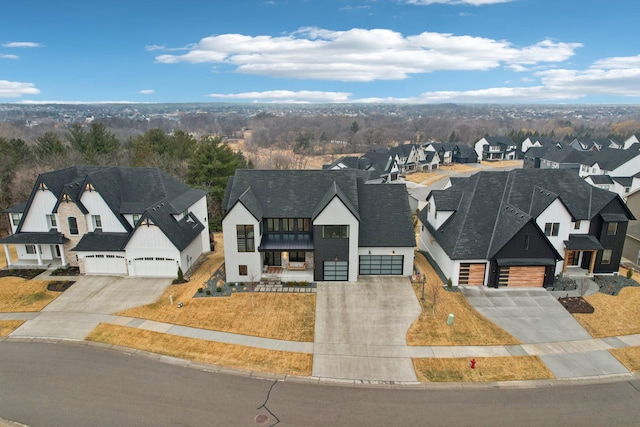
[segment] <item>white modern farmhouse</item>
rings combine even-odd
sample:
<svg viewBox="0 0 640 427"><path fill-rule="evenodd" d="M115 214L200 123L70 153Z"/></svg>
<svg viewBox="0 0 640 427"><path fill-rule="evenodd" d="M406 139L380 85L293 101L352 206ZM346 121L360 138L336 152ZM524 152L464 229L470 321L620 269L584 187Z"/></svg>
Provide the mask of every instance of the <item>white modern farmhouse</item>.
<svg viewBox="0 0 640 427"><path fill-rule="evenodd" d="M136 168L77 166L39 175L26 204L8 209L13 233L0 241L4 246L8 266L32 266L36 267L79 266L81 273L156 277L176 277L179 266L185 272L199 256L210 249L210 243L207 222L206 192L194 189L156 168ZM12 259L9 245L15 245L17 260Z"/></svg>
<svg viewBox="0 0 640 427"><path fill-rule="evenodd" d="M406 186L402 185L365 184L369 173L355 169L328 170L239 170L230 178L223 203L223 227L226 277L228 281L242 282L255 281L272 276L279 281L357 281L358 275L412 275L415 240Z"/></svg>

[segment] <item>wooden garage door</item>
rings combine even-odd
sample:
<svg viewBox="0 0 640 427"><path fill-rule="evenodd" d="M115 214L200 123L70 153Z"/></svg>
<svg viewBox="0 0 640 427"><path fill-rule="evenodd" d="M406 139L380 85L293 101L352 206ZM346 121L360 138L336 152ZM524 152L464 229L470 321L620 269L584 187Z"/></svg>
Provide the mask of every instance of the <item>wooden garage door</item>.
<svg viewBox="0 0 640 427"><path fill-rule="evenodd" d="M460 266L459 278L458 283L461 285L484 285L485 270L486 264L461 263Z"/></svg>
<svg viewBox="0 0 640 427"><path fill-rule="evenodd" d="M513 267L501 267L500 269L499 286L524 287L539 287L543 286L546 267L542 266L535 266L517 267L511 266Z"/></svg>

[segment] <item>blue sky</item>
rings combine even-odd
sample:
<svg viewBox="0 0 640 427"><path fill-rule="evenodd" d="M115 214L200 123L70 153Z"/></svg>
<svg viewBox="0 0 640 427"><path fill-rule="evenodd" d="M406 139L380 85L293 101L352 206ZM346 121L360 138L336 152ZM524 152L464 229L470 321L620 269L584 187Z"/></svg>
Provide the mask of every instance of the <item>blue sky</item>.
<svg viewBox="0 0 640 427"><path fill-rule="evenodd" d="M536 103L640 103L640 3L627 0L302 0L168 1L128 0L90 1L64 0L4 0L0 17L0 102L265 102Z"/></svg>

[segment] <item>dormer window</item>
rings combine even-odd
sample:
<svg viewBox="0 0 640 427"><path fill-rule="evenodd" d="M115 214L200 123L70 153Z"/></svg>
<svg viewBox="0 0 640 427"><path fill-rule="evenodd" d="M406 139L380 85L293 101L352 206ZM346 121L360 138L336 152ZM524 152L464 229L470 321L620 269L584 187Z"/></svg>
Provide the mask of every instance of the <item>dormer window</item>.
<svg viewBox="0 0 640 427"><path fill-rule="evenodd" d="M47 214L46 216L49 229L57 229L57 223L56 219L55 214Z"/></svg>
<svg viewBox="0 0 640 427"><path fill-rule="evenodd" d="M189 214L189 212L190 211L186 210L182 212L182 215L181 213L182 218L186 218Z"/></svg>
<svg viewBox="0 0 640 427"><path fill-rule="evenodd" d="M11 221L13 226L16 227L18 226L22 215L19 213L11 213Z"/></svg>
<svg viewBox="0 0 640 427"><path fill-rule="evenodd" d="M133 214L132 217L133 225L135 226L140 221L141 215L137 214Z"/></svg>

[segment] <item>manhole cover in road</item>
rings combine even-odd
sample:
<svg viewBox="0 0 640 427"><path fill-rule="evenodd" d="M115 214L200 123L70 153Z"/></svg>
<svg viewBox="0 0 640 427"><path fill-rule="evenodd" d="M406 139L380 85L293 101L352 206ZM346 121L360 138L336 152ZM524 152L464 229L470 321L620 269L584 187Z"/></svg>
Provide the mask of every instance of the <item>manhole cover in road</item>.
<svg viewBox="0 0 640 427"><path fill-rule="evenodd" d="M263 414L260 414L255 417L255 422L258 423L265 423L268 419L268 417L267 416Z"/></svg>

